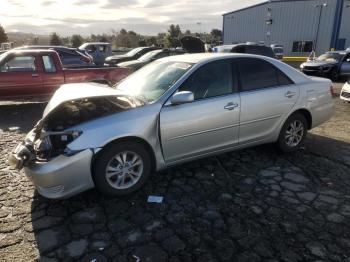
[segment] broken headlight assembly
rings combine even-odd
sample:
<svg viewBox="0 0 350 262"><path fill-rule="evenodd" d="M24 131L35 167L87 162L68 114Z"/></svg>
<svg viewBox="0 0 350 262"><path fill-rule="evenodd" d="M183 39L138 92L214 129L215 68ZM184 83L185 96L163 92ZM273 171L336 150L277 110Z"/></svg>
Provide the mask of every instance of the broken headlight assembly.
<svg viewBox="0 0 350 262"><path fill-rule="evenodd" d="M68 148L67 149L67 145L72 142L79 137L82 133L82 131L78 131L74 130L75 131L49 132L41 132L41 138L35 141L34 145L34 149L36 153L38 159L47 160L62 154L68 156L73 155L80 151L73 151Z"/></svg>

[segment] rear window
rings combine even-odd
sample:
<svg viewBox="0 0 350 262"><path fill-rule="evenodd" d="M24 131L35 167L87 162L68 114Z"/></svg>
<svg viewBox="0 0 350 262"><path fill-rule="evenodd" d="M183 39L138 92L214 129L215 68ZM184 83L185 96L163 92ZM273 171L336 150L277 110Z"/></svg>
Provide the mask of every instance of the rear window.
<svg viewBox="0 0 350 262"><path fill-rule="evenodd" d="M48 55L46 55L42 57L45 70L48 73L52 73L56 72L56 68L52 57Z"/></svg>

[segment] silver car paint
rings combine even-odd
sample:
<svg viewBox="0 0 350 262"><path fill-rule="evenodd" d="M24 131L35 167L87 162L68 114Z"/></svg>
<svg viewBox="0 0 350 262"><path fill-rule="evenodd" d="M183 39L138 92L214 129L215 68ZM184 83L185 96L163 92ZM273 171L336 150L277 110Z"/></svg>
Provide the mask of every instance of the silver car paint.
<svg viewBox="0 0 350 262"><path fill-rule="evenodd" d="M331 84L329 80L317 78L311 79L293 68L277 60L266 57L244 54L197 54L163 58L162 61L170 61L191 62L196 64L155 102L144 106L101 118L75 126L72 130L82 130L83 134L67 146L71 149L86 152L95 152L111 142L119 138L134 137L141 139L151 147L155 157L155 169L159 170L171 165L226 151L264 143L276 141L283 123L294 112L299 109L304 109L310 112L313 118L313 127L329 119L332 113L333 106L329 88ZM179 105L171 105L169 101L172 95L185 80L199 67L214 60L239 57L257 57L268 61L276 66L290 77L296 83L293 85L268 89L255 92L245 92L195 101L191 103ZM31 177L37 186L45 185L47 187L61 185L72 190L65 190L59 194L45 194L50 198L60 198L69 196L82 191L81 183L88 189L91 185L91 157L90 153L84 160L79 160L74 168L59 169L58 173L55 161L59 161L60 168L64 166L64 162L69 162L59 157L39 167L37 162L26 168L26 174ZM234 105L231 110L224 108L229 105ZM295 94L287 98L288 91ZM45 181L45 174L51 178ZM40 176L36 171L40 168Z"/></svg>

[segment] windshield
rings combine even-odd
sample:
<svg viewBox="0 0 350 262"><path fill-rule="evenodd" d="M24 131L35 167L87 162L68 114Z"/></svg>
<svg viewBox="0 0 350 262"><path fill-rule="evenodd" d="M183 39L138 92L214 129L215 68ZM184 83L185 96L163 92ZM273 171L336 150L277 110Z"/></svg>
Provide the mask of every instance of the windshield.
<svg viewBox="0 0 350 262"><path fill-rule="evenodd" d="M275 53L283 53L283 49L281 48L275 48L273 49Z"/></svg>
<svg viewBox="0 0 350 262"><path fill-rule="evenodd" d="M127 53L125 54L128 56L133 56L138 53L138 52L142 50L142 48L136 48L131 50Z"/></svg>
<svg viewBox="0 0 350 262"><path fill-rule="evenodd" d="M340 59L344 56L338 53L327 53L325 54L324 54L320 56L315 60L320 61L328 61L332 62L333 61L337 61L342 60Z"/></svg>
<svg viewBox="0 0 350 262"><path fill-rule="evenodd" d="M147 102L152 102L158 99L162 95L183 75L188 71L192 64L183 62L165 61L156 61L141 69L137 71L128 77L123 81L116 85L116 89L124 92L130 95L134 96Z"/></svg>
<svg viewBox="0 0 350 262"><path fill-rule="evenodd" d="M155 50L157 51L152 51L145 54L138 59L138 60L143 61L147 61L154 57L155 56L162 51L160 50Z"/></svg>

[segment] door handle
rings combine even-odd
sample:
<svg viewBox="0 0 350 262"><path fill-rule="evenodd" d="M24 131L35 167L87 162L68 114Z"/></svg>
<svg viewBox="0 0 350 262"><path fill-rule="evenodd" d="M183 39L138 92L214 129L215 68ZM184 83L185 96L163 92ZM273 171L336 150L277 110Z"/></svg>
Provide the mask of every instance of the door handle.
<svg viewBox="0 0 350 262"><path fill-rule="evenodd" d="M291 98L297 94L294 92L288 91L285 93L285 97Z"/></svg>
<svg viewBox="0 0 350 262"><path fill-rule="evenodd" d="M36 74L32 74L32 77L38 77L40 75Z"/></svg>
<svg viewBox="0 0 350 262"><path fill-rule="evenodd" d="M237 103L229 102L225 107L224 105L224 109L228 110L232 110L237 107L238 107L238 104Z"/></svg>

